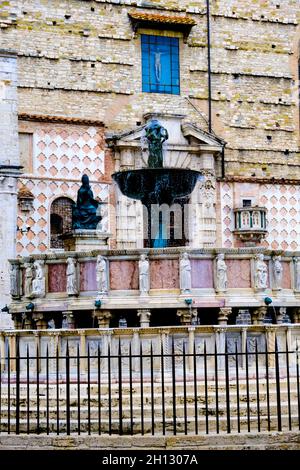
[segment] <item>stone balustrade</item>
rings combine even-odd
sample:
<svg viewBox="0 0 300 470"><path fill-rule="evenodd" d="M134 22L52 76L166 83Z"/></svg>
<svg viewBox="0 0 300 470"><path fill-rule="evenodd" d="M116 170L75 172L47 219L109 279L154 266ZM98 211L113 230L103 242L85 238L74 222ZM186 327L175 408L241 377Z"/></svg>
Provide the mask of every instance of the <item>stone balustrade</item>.
<svg viewBox="0 0 300 470"><path fill-rule="evenodd" d="M235 228L234 233L244 242L250 246L259 243L267 234L267 221L266 217L267 209L263 207L246 207L238 208L234 209L235 224Z"/></svg>

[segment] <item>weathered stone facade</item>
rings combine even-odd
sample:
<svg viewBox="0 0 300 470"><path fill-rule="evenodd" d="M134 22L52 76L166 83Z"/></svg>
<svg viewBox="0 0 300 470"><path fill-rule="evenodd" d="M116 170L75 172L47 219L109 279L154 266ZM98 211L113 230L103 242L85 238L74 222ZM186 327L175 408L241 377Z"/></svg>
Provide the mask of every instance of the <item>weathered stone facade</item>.
<svg viewBox="0 0 300 470"><path fill-rule="evenodd" d="M0 293L5 293L0 305L9 302L8 290L7 257L21 256L43 253L50 251L50 211L53 200L61 196L75 200L82 173L89 174L94 193L103 203L101 224L103 232L110 233L109 248L142 248L143 219L139 204L120 195L111 183L111 174L119 168L118 147L108 148L105 137L118 134L119 141L129 131L140 129L147 113L155 113L159 116L183 115L177 134L182 145L186 144L188 154L195 153L191 159L167 160L168 166L189 167L205 170L205 180L197 185L191 197L193 208L190 214L191 229L189 243L192 248L235 248L245 246L245 242L237 235L234 209L242 207L245 199L267 211L267 234L257 243L268 250L295 252L300 249L300 204L298 186L300 175L299 130L299 0L258 2L254 0L211 1L210 23L211 33L211 84L212 130L206 142L184 131L184 125L190 124L205 134L209 131L209 110L207 18L205 0L160 0L150 3L122 0L28 2L25 6L15 0L0 6L0 26L1 48L7 51L14 49L17 55L4 61L0 68L0 92L7 119L1 126L1 165L23 165L23 173L19 181L19 190L26 188L33 196L32 210L24 210L21 204L16 218L17 196L15 188L4 205L14 207L8 216L1 206L0 216L10 221L0 231L0 245L10 246L1 263ZM141 59L141 33L179 37L180 95L142 92ZM187 38L178 29L151 29L145 25L134 30L128 14L136 12L162 15L177 19L188 17L196 22ZM220 140L218 149L198 152L192 146L210 145L215 133ZM17 105L19 114L20 158L15 128ZM9 89L13 100L7 106L4 94ZM13 78L4 77L9 62ZM19 227L16 244L14 228ZM131 145L129 159L135 156ZM18 81L15 74L18 65ZM11 181L16 182L15 173Z"/></svg>

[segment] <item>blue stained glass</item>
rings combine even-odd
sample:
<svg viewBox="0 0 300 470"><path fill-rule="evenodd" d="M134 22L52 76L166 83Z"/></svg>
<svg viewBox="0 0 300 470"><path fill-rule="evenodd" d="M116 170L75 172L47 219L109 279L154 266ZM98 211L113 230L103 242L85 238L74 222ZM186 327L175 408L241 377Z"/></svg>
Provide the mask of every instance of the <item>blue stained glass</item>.
<svg viewBox="0 0 300 470"><path fill-rule="evenodd" d="M159 36L143 35L141 36L142 48L142 91L159 93L180 94L179 81L179 42L178 38L174 38Z"/></svg>

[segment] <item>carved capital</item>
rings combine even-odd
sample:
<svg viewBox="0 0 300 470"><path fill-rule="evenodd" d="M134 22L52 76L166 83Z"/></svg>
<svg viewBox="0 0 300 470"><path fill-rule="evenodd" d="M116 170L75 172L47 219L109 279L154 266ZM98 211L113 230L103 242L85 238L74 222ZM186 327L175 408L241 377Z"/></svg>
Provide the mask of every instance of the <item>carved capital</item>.
<svg viewBox="0 0 300 470"><path fill-rule="evenodd" d="M137 314L140 319L140 326L146 328L144 327L149 327L150 325L151 310L149 309L138 309L137 312Z"/></svg>
<svg viewBox="0 0 300 470"><path fill-rule="evenodd" d="M191 325L193 322L196 317L197 319L197 309L195 308L191 308L193 309L177 309L177 315L180 319L180 323L183 325Z"/></svg>
<svg viewBox="0 0 300 470"><path fill-rule="evenodd" d="M251 316L253 325L254 324L263 324L265 317L267 313L267 308L266 306L262 306L253 310Z"/></svg>
<svg viewBox="0 0 300 470"><path fill-rule="evenodd" d="M110 311L111 310L99 310L95 312L95 316L97 319L99 328L109 328L112 315Z"/></svg>
<svg viewBox="0 0 300 470"><path fill-rule="evenodd" d="M218 318L218 324L221 325L227 325L228 321L228 316L232 314L232 308L230 307L222 307L219 309Z"/></svg>

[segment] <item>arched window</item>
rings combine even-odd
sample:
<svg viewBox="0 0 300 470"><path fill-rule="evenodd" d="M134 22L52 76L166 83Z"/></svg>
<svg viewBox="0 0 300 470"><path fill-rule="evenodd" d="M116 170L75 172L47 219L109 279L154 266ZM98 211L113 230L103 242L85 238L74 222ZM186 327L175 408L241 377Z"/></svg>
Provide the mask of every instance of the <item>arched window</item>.
<svg viewBox="0 0 300 470"><path fill-rule="evenodd" d="M51 235L50 242L50 248L63 248L63 240L59 237L63 234L71 231L72 225L72 207L73 201L66 197L61 197L56 199L52 202L50 214L50 231Z"/></svg>

